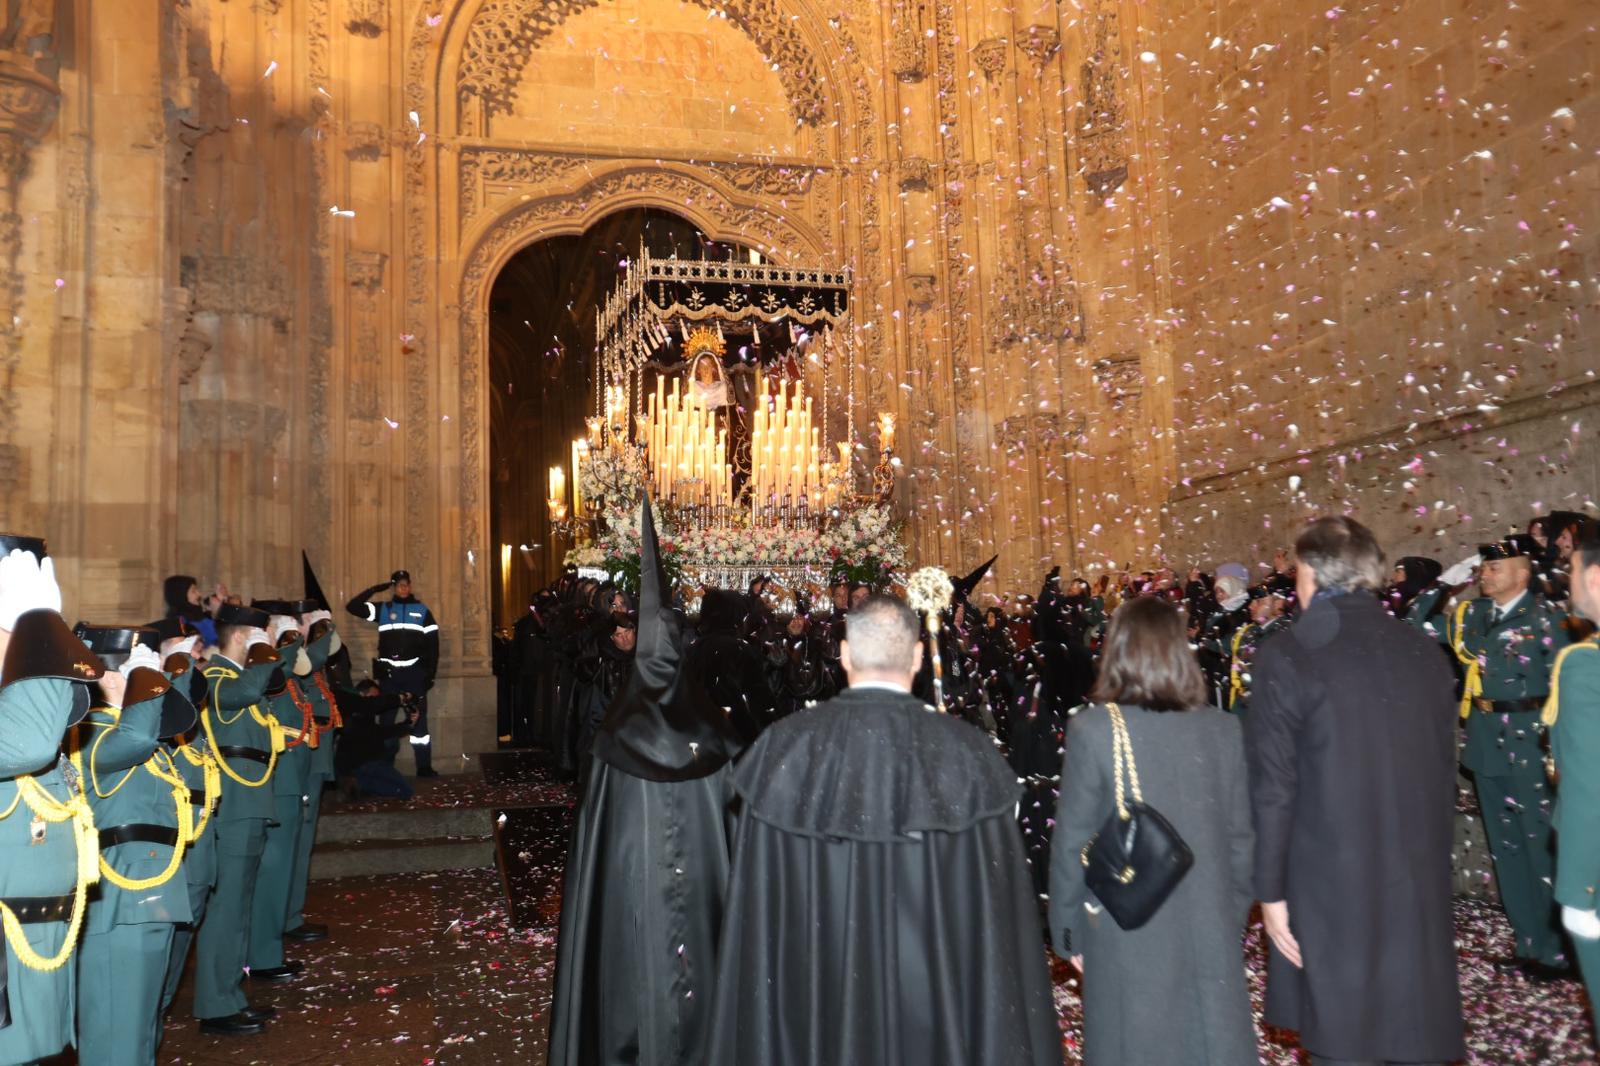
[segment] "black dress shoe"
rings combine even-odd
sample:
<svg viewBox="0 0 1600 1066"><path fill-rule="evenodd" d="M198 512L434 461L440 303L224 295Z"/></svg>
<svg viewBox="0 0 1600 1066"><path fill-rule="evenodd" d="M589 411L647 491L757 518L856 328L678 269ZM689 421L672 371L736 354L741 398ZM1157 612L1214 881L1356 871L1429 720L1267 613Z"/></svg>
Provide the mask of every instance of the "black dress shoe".
<svg viewBox="0 0 1600 1066"><path fill-rule="evenodd" d="M248 1035L261 1033L264 1029L262 1022L250 1019L243 1011L229 1016L199 1020L199 1029L202 1034L219 1035Z"/></svg>
<svg viewBox="0 0 1600 1066"><path fill-rule="evenodd" d="M269 1006L256 1007L252 1005L245 1008L238 1016L256 1023L264 1022L276 1016L277 1012L275 1007Z"/></svg>
<svg viewBox="0 0 1600 1066"><path fill-rule="evenodd" d="M304 968L303 962L294 961L278 967L251 969L249 975L251 979L269 982L281 982L290 980L302 972Z"/></svg>
<svg viewBox="0 0 1600 1066"><path fill-rule="evenodd" d="M285 931L284 938L296 942L306 943L324 940L329 936L329 930L326 925L311 923L304 923L294 929Z"/></svg>
<svg viewBox="0 0 1600 1066"><path fill-rule="evenodd" d="M1538 983L1549 983L1558 981L1575 979L1571 967L1565 964L1555 965L1549 964L1536 960L1527 960L1522 963L1520 968L1523 974L1531 981Z"/></svg>
<svg viewBox="0 0 1600 1066"><path fill-rule="evenodd" d="M417 769L416 776L419 778L436 778L440 776L438 772L431 768Z"/></svg>

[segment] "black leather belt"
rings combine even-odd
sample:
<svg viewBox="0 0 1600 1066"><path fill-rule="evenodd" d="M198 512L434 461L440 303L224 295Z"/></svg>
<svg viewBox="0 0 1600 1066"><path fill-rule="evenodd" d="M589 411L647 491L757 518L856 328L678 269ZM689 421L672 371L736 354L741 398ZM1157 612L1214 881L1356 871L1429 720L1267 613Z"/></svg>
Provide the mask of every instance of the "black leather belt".
<svg viewBox="0 0 1600 1066"><path fill-rule="evenodd" d="M102 850L121 844L140 842L175 846L178 839L178 832L176 828L149 824L132 823L99 830L99 843Z"/></svg>
<svg viewBox="0 0 1600 1066"><path fill-rule="evenodd" d="M74 900L74 894L48 897L14 897L3 899L4 903L22 924L36 924L46 922L67 921L71 916Z"/></svg>
<svg viewBox="0 0 1600 1066"><path fill-rule="evenodd" d="M1538 697L1513 700L1491 700L1480 698L1475 699L1474 703L1479 710L1491 713L1521 713L1542 710L1545 703L1545 697Z"/></svg>
<svg viewBox="0 0 1600 1066"><path fill-rule="evenodd" d="M189 793L189 801L192 805L199 806L205 805L207 801L207 796L204 789L191 789Z"/></svg>
<svg viewBox="0 0 1600 1066"><path fill-rule="evenodd" d="M271 760L271 753L262 750L248 747L224 745L218 747L218 754L225 757L246 759L263 764L269 764Z"/></svg>

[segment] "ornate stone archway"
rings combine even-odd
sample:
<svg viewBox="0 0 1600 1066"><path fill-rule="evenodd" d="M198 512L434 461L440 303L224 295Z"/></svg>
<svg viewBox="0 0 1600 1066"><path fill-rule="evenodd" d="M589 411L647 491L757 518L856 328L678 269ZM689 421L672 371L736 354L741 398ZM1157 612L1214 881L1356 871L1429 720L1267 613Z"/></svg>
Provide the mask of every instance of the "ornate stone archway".
<svg viewBox="0 0 1600 1066"><path fill-rule="evenodd" d="M753 198L732 196L692 168L648 168L625 164L565 191L555 191L504 210L473 230L471 251L464 256L455 302L446 309L456 324L462 440L459 499L463 543L478 546L479 558L487 551L489 406L487 376L490 326L487 310L494 279L508 260L525 247L549 237L582 234L605 216L632 207L658 207L684 216L714 241L734 241L755 247L780 260L813 259L825 253L819 235L784 217L780 207ZM483 579L464 586L464 617L489 617L489 581Z"/></svg>
<svg viewBox="0 0 1600 1066"><path fill-rule="evenodd" d="M400 325L411 355L404 364L404 421L423 430L406 441L404 489L407 512L440 517L406 529L405 555L432 585L459 589L460 641L457 660L468 672L488 662L491 573L488 537L487 300L494 276L514 251L544 237L580 232L603 215L629 206L660 206L684 215L714 239L735 239L784 258L850 263L868 283L879 279L875 175L866 178L851 161L877 153L872 92L860 52L843 23L810 8L810 0L734 0L730 5L690 1L723 12L772 63L796 121L818 131L808 156L787 158L663 152L646 147L633 155L580 145L519 144L488 139L476 117L508 103L523 66L544 38L563 21L606 0L431 0L418 9L405 43L404 101L417 136L399 145L403 193ZM382 155L390 145L377 142L363 150Z"/></svg>

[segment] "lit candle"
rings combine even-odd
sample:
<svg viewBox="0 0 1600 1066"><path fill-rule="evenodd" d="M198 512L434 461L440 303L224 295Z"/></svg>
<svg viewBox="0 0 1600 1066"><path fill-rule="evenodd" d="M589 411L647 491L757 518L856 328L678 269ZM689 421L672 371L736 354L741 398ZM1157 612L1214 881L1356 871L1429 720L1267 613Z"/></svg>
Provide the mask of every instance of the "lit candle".
<svg viewBox="0 0 1600 1066"><path fill-rule="evenodd" d="M573 483L573 500L572 509L575 516L582 516L581 472L583 459L587 456L589 450L587 442L580 437L572 442L572 454L571 459Z"/></svg>
<svg viewBox="0 0 1600 1066"><path fill-rule="evenodd" d="M879 413L878 420L880 443L880 450L891 451L894 445L894 416L889 412Z"/></svg>
<svg viewBox="0 0 1600 1066"><path fill-rule="evenodd" d="M564 467L560 465L554 465L549 468L548 480L549 498L550 502L564 502L566 495L566 477Z"/></svg>

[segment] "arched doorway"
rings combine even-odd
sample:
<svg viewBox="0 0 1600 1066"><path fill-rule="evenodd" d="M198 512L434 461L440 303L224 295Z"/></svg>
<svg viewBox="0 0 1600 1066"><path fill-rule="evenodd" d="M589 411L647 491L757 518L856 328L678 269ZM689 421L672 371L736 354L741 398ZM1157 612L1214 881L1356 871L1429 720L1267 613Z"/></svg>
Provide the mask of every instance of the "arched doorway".
<svg viewBox="0 0 1600 1066"><path fill-rule="evenodd" d="M711 241L693 222L661 208L627 208L605 216L581 234L551 237L527 245L510 258L494 279L488 302L490 408L490 506L495 568L494 622L497 627L514 624L535 592L556 578L571 540L553 532L545 504L549 468L570 465L571 443L584 435L584 417L591 412L594 389L595 314L629 259L645 247L654 255L701 259L744 258L750 251L741 245Z"/></svg>

